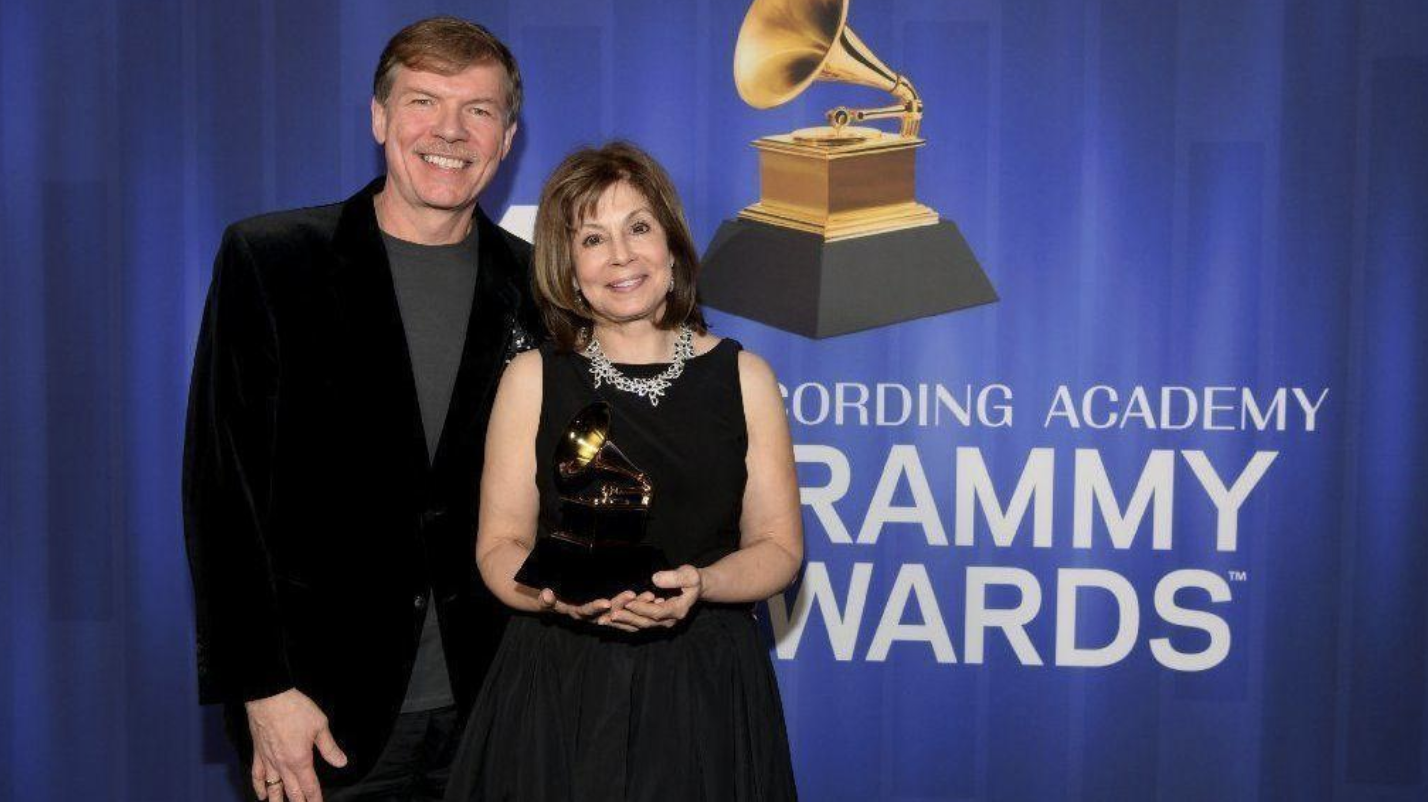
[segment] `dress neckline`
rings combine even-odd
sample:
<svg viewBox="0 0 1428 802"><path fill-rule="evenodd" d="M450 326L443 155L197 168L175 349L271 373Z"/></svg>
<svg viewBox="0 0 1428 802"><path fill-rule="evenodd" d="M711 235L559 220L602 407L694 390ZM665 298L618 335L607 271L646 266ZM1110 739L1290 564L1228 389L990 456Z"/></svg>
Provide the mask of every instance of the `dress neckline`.
<svg viewBox="0 0 1428 802"><path fill-rule="evenodd" d="M668 367L671 363L670 361L643 363L625 363L612 361L611 364L622 371L638 371L652 370L657 373ZM731 340L727 337L723 337L709 349L685 360L685 366L690 365L714 353L725 346ZM590 359L580 350L573 350L572 353L588 366Z"/></svg>

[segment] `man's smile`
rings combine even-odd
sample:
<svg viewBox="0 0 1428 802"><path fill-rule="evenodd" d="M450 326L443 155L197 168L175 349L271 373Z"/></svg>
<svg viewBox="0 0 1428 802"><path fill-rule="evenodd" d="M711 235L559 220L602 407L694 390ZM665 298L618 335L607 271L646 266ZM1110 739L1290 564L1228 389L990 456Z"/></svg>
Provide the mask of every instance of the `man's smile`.
<svg viewBox="0 0 1428 802"><path fill-rule="evenodd" d="M445 170L461 170L471 165L474 160L458 158L456 157L425 153L417 155L426 163Z"/></svg>

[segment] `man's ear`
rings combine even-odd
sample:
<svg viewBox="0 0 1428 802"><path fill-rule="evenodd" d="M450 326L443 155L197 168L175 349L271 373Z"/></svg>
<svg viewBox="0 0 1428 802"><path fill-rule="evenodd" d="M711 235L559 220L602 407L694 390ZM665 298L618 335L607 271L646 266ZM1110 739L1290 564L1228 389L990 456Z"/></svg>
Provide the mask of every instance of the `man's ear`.
<svg viewBox="0 0 1428 802"><path fill-rule="evenodd" d="M386 130L386 113L385 106L374 97L371 99L371 110L372 134L378 145L385 146Z"/></svg>
<svg viewBox="0 0 1428 802"><path fill-rule="evenodd" d="M518 122L512 121L505 131L504 140L501 157L503 159L509 155L518 126Z"/></svg>

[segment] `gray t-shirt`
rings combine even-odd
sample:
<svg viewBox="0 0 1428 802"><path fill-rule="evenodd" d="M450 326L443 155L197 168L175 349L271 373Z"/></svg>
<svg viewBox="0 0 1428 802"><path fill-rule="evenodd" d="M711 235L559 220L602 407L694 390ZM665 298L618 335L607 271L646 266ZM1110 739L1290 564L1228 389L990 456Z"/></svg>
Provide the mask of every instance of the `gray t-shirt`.
<svg viewBox="0 0 1428 802"><path fill-rule="evenodd" d="M405 332L419 403L429 459L434 459L448 409L463 350L475 290L477 271L477 230L475 225L461 244L432 246L411 243L383 234ZM428 590L425 622L402 712L415 712L454 704L434 603Z"/></svg>

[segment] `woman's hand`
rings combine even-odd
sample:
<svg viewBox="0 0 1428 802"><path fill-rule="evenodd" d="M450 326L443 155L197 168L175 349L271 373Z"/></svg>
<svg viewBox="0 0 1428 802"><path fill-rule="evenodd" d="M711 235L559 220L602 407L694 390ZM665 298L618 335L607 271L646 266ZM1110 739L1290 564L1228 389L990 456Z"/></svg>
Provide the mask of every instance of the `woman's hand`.
<svg viewBox="0 0 1428 802"><path fill-rule="evenodd" d="M573 605L560 600L552 590L548 588L541 590L537 599L541 612L553 612L557 614L566 615L577 621L586 622L594 621L612 608L612 600L597 599L582 605Z"/></svg>
<svg viewBox="0 0 1428 802"><path fill-rule="evenodd" d="M680 591L677 596L662 599L649 592L637 595L628 591L616 597L608 614L600 618L600 623L630 632L657 627L671 628L684 619L703 593L703 579L700 570L686 564L673 570L657 572L651 578L656 587Z"/></svg>

